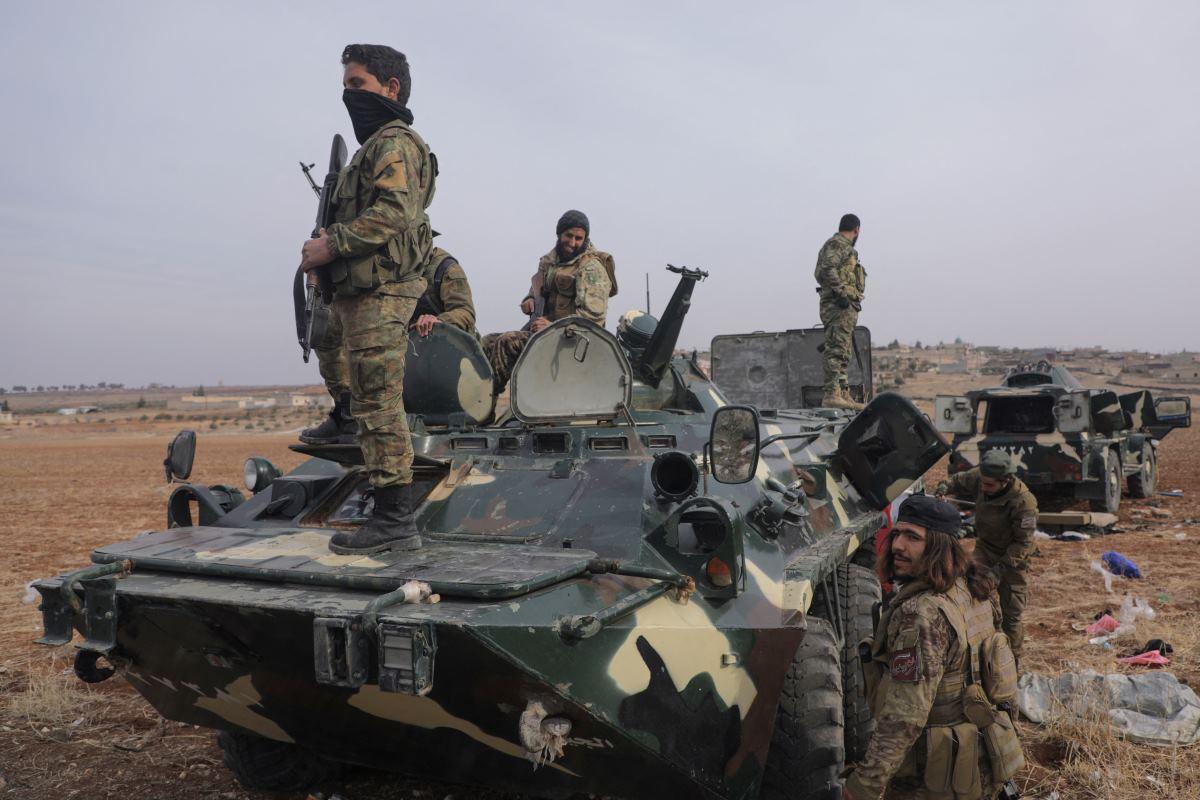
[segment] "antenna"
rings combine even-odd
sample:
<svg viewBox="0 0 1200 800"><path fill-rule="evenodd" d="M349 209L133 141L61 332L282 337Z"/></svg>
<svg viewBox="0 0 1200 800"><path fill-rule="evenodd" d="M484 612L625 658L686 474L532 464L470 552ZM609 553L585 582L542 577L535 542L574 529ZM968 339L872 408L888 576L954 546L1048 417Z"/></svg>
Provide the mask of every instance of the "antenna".
<svg viewBox="0 0 1200 800"><path fill-rule="evenodd" d="M651 315L650 285L649 287L649 274L648 272L645 273L646 289L646 311L647 315Z"/></svg>

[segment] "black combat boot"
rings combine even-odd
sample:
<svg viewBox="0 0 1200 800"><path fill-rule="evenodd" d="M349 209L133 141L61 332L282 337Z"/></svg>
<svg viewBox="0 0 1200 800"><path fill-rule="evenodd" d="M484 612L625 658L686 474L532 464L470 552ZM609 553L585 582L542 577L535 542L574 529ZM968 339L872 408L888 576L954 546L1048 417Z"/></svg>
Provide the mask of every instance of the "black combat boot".
<svg viewBox="0 0 1200 800"><path fill-rule="evenodd" d="M299 437L302 442L309 444L323 445L332 444L353 444L356 440L359 426L350 413L350 393L343 393L336 401L328 416L320 425L303 430Z"/></svg>
<svg viewBox="0 0 1200 800"><path fill-rule="evenodd" d="M329 547L331 551L341 554L368 554L389 550L413 550L421 548L421 539L415 523L415 492L410 484L385 487L374 489L375 503L371 516L355 532L342 531L332 536Z"/></svg>

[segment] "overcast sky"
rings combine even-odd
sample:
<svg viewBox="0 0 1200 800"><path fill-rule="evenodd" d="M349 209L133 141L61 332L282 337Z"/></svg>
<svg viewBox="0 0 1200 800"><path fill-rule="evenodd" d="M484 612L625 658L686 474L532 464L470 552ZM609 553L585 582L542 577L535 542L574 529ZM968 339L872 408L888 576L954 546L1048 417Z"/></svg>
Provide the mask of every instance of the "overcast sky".
<svg viewBox="0 0 1200 800"><path fill-rule="evenodd" d="M953 339L1008 345L1088 345L1165 351L1200 347L1195 270L1200 249L1200 102L1200 3L1077 1L809 3L392 3L8 3L0 38L0 383L314 383L317 365L302 364L292 322L290 283L316 207L296 162L325 160L333 132L354 138L341 98L339 54L347 42L390 43L410 57L415 126L439 156L441 172L430 218L471 278L482 333L521 325L517 304L563 210L575 206L590 215L594 243L615 255L621 290L610 306L610 329L623 310L644 305L644 273L650 272L654 311L661 311L674 284L666 262L706 268L712 277L698 287L681 343L703 348L714 334L816 325L815 253L846 210L864 219L859 253L869 272L863 315L877 342Z"/></svg>

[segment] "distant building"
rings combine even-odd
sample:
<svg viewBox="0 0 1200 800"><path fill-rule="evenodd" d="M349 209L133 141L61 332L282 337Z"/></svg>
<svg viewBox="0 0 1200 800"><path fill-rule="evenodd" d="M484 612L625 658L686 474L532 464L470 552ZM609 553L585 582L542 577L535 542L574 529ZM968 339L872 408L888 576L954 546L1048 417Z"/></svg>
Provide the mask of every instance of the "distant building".
<svg viewBox="0 0 1200 800"><path fill-rule="evenodd" d="M0 411L0 424L16 424L16 420L12 411Z"/></svg>

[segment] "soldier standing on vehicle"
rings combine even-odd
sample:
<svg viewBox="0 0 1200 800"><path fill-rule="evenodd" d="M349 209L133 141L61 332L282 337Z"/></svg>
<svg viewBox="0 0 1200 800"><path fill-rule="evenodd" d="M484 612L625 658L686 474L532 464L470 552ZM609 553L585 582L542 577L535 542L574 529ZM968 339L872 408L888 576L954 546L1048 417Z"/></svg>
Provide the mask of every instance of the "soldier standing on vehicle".
<svg viewBox="0 0 1200 800"><path fill-rule="evenodd" d="M848 367L854 345L853 336L864 294L866 273L858 259L855 247L860 232L860 220L855 214L845 214L840 220L838 232L828 239L819 252L815 273L820 300L819 307L820 318L825 330L823 353L824 381L822 406L837 408L861 409L862 405L850 396L848 381Z"/></svg>
<svg viewBox="0 0 1200 800"><path fill-rule="evenodd" d="M974 515L976 535L975 560L994 573L998 583L1000 605L1003 615L1003 629L1010 639L1012 650L1019 660L1023 642L1022 614L1027 603L1029 560L1033 550L1038 511L1037 501L1024 483L1015 476L1016 467L1009 453L994 449L983 453L979 466L956 474L937 486L937 495L949 494L975 503Z"/></svg>
<svg viewBox="0 0 1200 800"><path fill-rule="evenodd" d="M354 44L342 51L344 98L360 148L338 178L333 225L303 244L301 268L307 272L326 266L335 291L331 311L343 333L351 411L360 428L358 439L374 492L374 506L370 517L357 531L336 533L329 546L338 553L367 553L390 549L416 549L422 544L413 513L416 501L412 491L412 446L403 403L403 379L409 322L427 285L421 273L431 257L431 229L426 210L434 194L436 162L424 140L410 127L414 117L406 106L412 84L405 55L387 46Z"/></svg>
<svg viewBox="0 0 1200 800"><path fill-rule="evenodd" d="M431 332L434 324L442 323L479 337L475 327L475 313L470 286L464 271L458 261L446 251L434 246L423 272L427 288L419 300L410 322L410 328L423 338ZM334 403L327 418L319 425L302 431L299 437L302 442L313 444L354 444L357 438L358 426L350 412L349 372L341 327L336 317L331 315L323 340L314 345L321 374Z"/></svg>
<svg viewBox="0 0 1200 800"><path fill-rule="evenodd" d="M605 326L609 298L616 294L615 264L611 255L595 248L590 239L590 223L583 211L569 210L560 217L556 226L557 241L554 248L540 259L528 293L521 303L522 312L532 317L527 330L493 333L483 337L482 343L493 369L495 390L497 395L507 383L517 359L531 335L542 330L551 323L568 316L580 316L601 326ZM534 317L541 299L542 312Z"/></svg>
<svg viewBox="0 0 1200 800"><path fill-rule="evenodd" d="M864 758L846 778L842 800L878 800L891 785L888 797L958 800L993 798L1024 762L1007 705L1015 695L1017 678L1007 640L997 632L993 577L969 557L958 540L961 533L958 511L947 502L918 494L905 501L876 566L880 582L894 582L899 588L884 610L872 638L861 645L866 691L876 726ZM997 681L981 680L981 663Z"/></svg>

